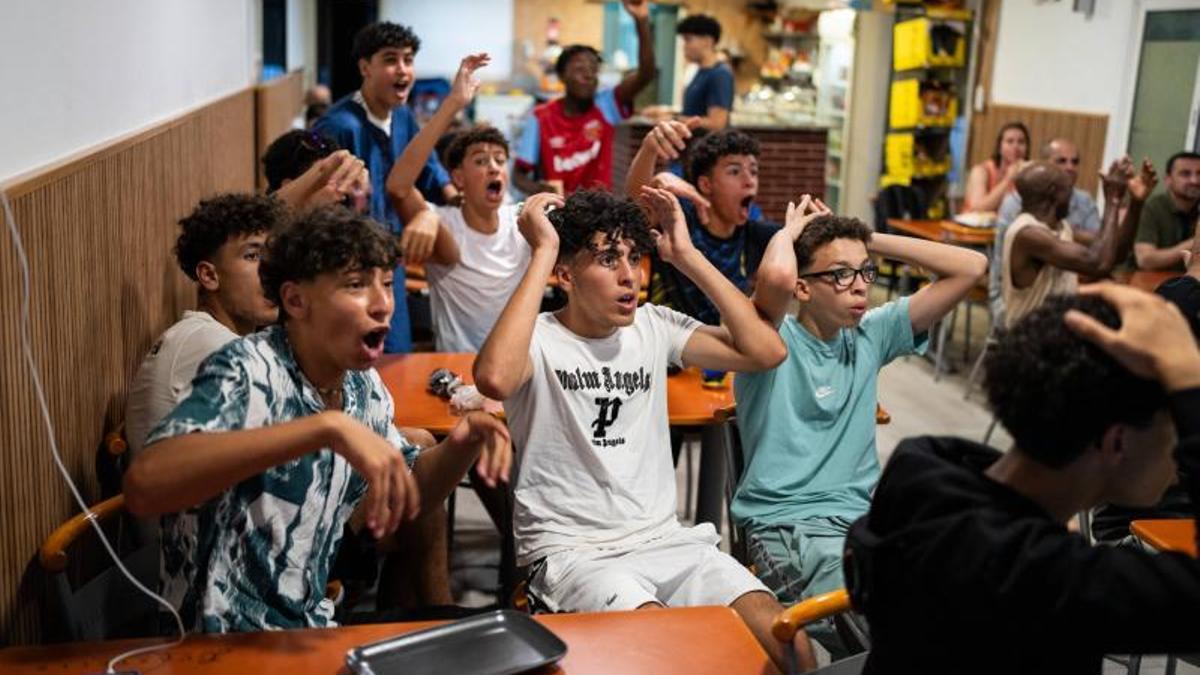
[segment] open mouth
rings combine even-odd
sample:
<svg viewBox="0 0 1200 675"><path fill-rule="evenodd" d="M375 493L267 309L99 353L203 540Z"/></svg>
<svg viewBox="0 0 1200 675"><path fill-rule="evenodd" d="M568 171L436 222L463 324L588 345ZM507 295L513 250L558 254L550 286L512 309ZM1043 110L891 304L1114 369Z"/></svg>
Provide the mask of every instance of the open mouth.
<svg viewBox="0 0 1200 675"><path fill-rule="evenodd" d="M739 214L743 221L749 218L750 209L754 198L753 195L747 195L739 202Z"/></svg>
<svg viewBox="0 0 1200 675"><path fill-rule="evenodd" d="M622 312L628 313L636 309L637 295L636 293L627 293L618 297L617 302Z"/></svg>
<svg viewBox="0 0 1200 675"><path fill-rule="evenodd" d="M388 328L382 327L365 334L362 339L363 344L369 354L377 356L383 345L384 340L388 332Z"/></svg>
<svg viewBox="0 0 1200 675"><path fill-rule="evenodd" d="M408 89L409 84L406 80L402 82L398 82L393 85L395 91L397 95L401 96L405 95Z"/></svg>
<svg viewBox="0 0 1200 675"><path fill-rule="evenodd" d="M503 190L503 185L501 180L493 180L488 183L486 189L486 194L489 199L498 199L502 198Z"/></svg>

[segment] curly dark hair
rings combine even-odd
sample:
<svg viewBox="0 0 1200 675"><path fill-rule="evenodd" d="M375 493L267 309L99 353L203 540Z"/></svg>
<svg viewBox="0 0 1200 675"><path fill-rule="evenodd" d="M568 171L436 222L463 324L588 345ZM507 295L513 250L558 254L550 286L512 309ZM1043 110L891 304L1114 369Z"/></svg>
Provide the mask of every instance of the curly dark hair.
<svg viewBox="0 0 1200 675"><path fill-rule="evenodd" d="M686 17L677 24L677 34L682 35L692 35L712 37L714 42L719 42L721 35L721 24L714 18L704 14L694 14Z"/></svg>
<svg viewBox="0 0 1200 675"><path fill-rule="evenodd" d="M282 307L281 289L284 282L309 281L323 274L337 272L346 269L394 268L400 257L398 240L380 224L366 216L360 215L340 205L331 205L314 209L297 218L289 227L278 230L268 241L266 254L258 267L264 293L268 299ZM284 320L285 312L280 312L280 320Z"/></svg>
<svg viewBox="0 0 1200 675"><path fill-rule="evenodd" d="M369 61L376 52L386 48L400 48L411 47L414 55L419 51L420 41L413 31L407 26L389 22L377 22L364 27L355 34L352 45L351 56L356 62L360 59Z"/></svg>
<svg viewBox="0 0 1200 675"><path fill-rule="evenodd" d="M1144 428L1166 403L1166 395L1160 384L1134 375L1097 346L1081 338L1063 324L1064 314L1071 309L1080 310L1113 329L1120 326L1118 313L1099 297L1062 295L1049 297L1043 304L1000 335L985 357L985 389L994 414L1011 434L1022 452L1045 465L1057 468L1069 464L1102 437L1107 428L1121 423Z"/></svg>
<svg viewBox="0 0 1200 675"><path fill-rule="evenodd" d="M596 59L598 63L603 63L603 58L599 51L589 45L575 44L564 48L556 60L555 65L555 72L561 78L563 77L567 66L571 59L578 54L583 53L589 53Z"/></svg>
<svg viewBox="0 0 1200 675"><path fill-rule="evenodd" d="M811 265L816 252L823 246L837 239L851 239L860 241L869 246L872 234L871 228L858 218L829 215L816 218L807 225L793 246L796 258L798 271L805 272Z"/></svg>
<svg viewBox="0 0 1200 675"><path fill-rule="evenodd" d="M200 262L209 261L226 242L235 237L269 232L286 222L288 211L284 204L269 196L230 193L202 200L190 214L179 221L181 231L175 245L174 252L181 270L194 281L198 280L196 269Z"/></svg>
<svg viewBox="0 0 1200 675"><path fill-rule="evenodd" d="M337 142L324 133L313 130L291 130L278 137L268 147L262 158L264 174L268 182L267 193L275 192L282 186L284 180L294 180L304 173L316 162L340 149Z"/></svg>
<svg viewBox="0 0 1200 675"><path fill-rule="evenodd" d="M687 152L687 167L686 176L689 181L695 184L700 176L708 175L720 160L723 157L731 155L748 155L756 157L760 156L760 147L757 140L736 129L727 129L706 134L697 141L693 141Z"/></svg>
<svg viewBox="0 0 1200 675"><path fill-rule="evenodd" d="M476 144L488 144L502 147L507 155L509 151L509 146L507 140L499 130L489 125L480 125L458 133L449 144L445 152L446 161L445 168L451 170L458 168L464 160L470 147Z"/></svg>
<svg viewBox="0 0 1200 675"><path fill-rule="evenodd" d="M596 233L604 233L610 243L626 240L632 241L634 249L647 254L655 249L647 219L641 208L630 200L619 198L608 192L599 190L581 190L572 194L566 201L564 207L550 212L549 219L557 231L560 241L558 261L565 262L571 260L579 252L586 249L594 253L598 251L594 239Z"/></svg>

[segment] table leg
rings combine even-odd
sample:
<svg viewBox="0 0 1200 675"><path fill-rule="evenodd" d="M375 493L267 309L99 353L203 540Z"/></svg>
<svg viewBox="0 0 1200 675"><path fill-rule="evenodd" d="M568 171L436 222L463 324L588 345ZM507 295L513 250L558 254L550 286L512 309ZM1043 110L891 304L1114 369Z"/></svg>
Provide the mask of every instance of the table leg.
<svg viewBox="0 0 1200 675"><path fill-rule="evenodd" d="M697 494L696 523L711 522L720 534L721 529L725 484L725 467L724 436L720 423L701 427L701 455Z"/></svg>

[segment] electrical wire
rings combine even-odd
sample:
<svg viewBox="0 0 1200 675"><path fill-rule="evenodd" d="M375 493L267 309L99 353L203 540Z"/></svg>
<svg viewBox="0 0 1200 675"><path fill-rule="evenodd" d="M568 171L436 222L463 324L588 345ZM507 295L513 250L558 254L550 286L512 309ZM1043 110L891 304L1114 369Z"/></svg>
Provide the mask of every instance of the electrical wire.
<svg viewBox="0 0 1200 675"><path fill-rule="evenodd" d="M106 672L110 675L117 674L116 664L134 656L169 649L182 643L187 636L179 613L169 602L143 585L125 566L110 543L95 515L84 500L62 461L40 376L32 355L31 342L29 335L29 313L31 290L29 264L10 204L7 193L0 191L6 222L12 238L22 276L21 333L22 352L32 381L38 404L46 430L53 459L68 488L113 561L123 574L135 587L169 611L175 620L180 635L172 642L133 649L116 655L108 662Z"/></svg>

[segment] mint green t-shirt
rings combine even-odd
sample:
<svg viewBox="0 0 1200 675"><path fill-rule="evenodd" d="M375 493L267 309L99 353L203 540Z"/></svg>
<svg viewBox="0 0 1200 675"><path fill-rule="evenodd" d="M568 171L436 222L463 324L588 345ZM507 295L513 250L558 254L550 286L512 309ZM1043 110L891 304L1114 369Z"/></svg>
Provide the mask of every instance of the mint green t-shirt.
<svg viewBox="0 0 1200 675"><path fill-rule="evenodd" d="M751 530L759 527L794 523L809 518L837 516L855 518L865 513L880 472L875 443L878 370L897 357L925 349L925 338L914 339L906 297L870 310L855 329L845 329L829 343L811 334L791 315L782 322L779 333L788 347L788 358L772 371L738 374L735 379L738 424L745 458L745 470L732 505L734 522Z"/></svg>

